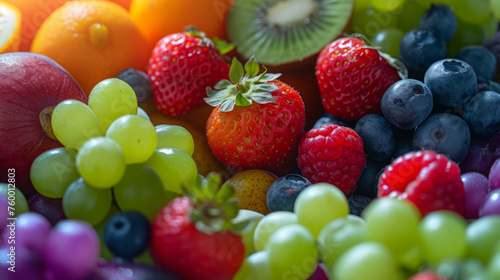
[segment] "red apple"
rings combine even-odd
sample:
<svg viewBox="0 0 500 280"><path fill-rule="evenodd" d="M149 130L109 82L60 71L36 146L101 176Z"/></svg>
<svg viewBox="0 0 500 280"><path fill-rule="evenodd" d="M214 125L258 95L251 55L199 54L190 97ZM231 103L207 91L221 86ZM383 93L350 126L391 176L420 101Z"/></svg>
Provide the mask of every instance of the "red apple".
<svg viewBox="0 0 500 280"><path fill-rule="evenodd" d="M87 97L75 79L63 68L50 58L37 54L25 52L0 54L0 182L8 183L9 169L14 169L15 185L27 196L34 192L29 175L31 164L38 155L47 150L62 146L55 138L51 132L50 117L51 109L60 102L67 99L76 99L87 103Z"/></svg>

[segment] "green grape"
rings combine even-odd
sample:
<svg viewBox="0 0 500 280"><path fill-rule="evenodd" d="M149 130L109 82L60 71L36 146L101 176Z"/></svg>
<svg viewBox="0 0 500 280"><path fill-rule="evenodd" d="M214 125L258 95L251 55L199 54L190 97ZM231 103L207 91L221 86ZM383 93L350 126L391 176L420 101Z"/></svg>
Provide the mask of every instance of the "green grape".
<svg viewBox="0 0 500 280"><path fill-rule="evenodd" d="M492 256L494 254L495 244L500 244L500 216L487 216L479 219L475 221L468 225L466 232L466 238L468 245L469 250L468 252L468 256L479 260L486 264Z"/></svg>
<svg viewBox="0 0 500 280"><path fill-rule="evenodd" d="M367 232L369 240L380 242L386 246L393 254L397 260L411 249L417 245L418 235L419 234L418 227L420 219L420 212L412 204L402 201L390 198L379 198L371 203L363 212L362 215L366 222Z"/></svg>
<svg viewBox="0 0 500 280"><path fill-rule="evenodd" d="M76 168L75 162L77 150L69 148L57 148L43 152L37 157L31 165L30 174L31 181L35 189L41 194L46 197L53 198L62 198L69 185L80 176Z"/></svg>
<svg viewBox="0 0 500 280"><path fill-rule="evenodd" d="M117 207L112 204L105 218L100 222L96 225L94 225L94 227L99 237L100 243L100 257L106 260L112 260L114 256L112 252L108 249L104 242L103 233L105 226L107 222L112 216L120 211Z"/></svg>
<svg viewBox="0 0 500 280"><path fill-rule="evenodd" d="M10 184L6 183L0 183L0 195L4 195L7 199L10 207L13 207L14 209L15 216L19 216L21 214L29 211L29 206L25 196L24 195L18 188L15 188L15 185Z"/></svg>
<svg viewBox="0 0 500 280"><path fill-rule="evenodd" d="M354 9L357 10L365 9L369 6L371 5L371 0L358 0L354 1Z"/></svg>
<svg viewBox="0 0 500 280"><path fill-rule="evenodd" d="M421 17L427 9L419 5L414 1L406 1L402 8L402 11L397 15L398 19L398 23L397 28L405 33L411 30L415 29L419 27L419 21ZM430 9L430 3L429 6Z"/></svg>
<svg viewBox="0 0 500 280"><path fill-rule="evenodd" d="M54 134L59 142L61 142L65 147L77 149L86 141L91 138L104 135L100 128L98 120L93 111L83 102L69 99L61 102L55 107L51 117L51 123Z"/></svg>
<svg viewBox="0 0 500 280"><path fill-rule="evenodd" d="M62 201L62 205L64 213L68 219L78 219L86 221L94 226L100 223L107 215L110 209L112 201L112 194L110 189L101 189L95 188L89 185L80 177L69 186L64 195Z"/></svg>
<svg viewBox="0 0 500 280"><path fill-rule="evenodd" d="M110 188L121 180L126 168L124 153L120 145L113 139L106 137L95 137L84 143L78 152L76 158L76 165L80 174L85 180L89 184L95 187L104 188Z"/></svg>
<svg viewBox="0 0 500 280"><path fill-rule="evenodd" d="M454 0L411 0L406 2L413 2L417 4L421 7L426 9L430 9L432 3L433 4L441 4L449 6L451 6L451 5Z"/></svg>
<svg viewBox="0 0 500 280"><path fill-rule="evenodd" d="M272 279L270 267L269 262L269 257L267 251L261 251L250 255L246 257L239 269L233 278L233 280L260 280L267 279L271 280Z"/></svg>
<svg viewBox="0 0 500 280"><path fill-rule="evenodd" d="M180 194L183 187L189 187L196 180L198 176L196 163L189 154L185 153L185 152L175 148L164 148L160 149L157 149L149 159L144 163L153 168L161 178L165 190Z"/></svg>
<svg viewBox="0 0 500 280"><path fill-rule="evenodd" d="M498 29L498 22L494 14L492 13L490 13L487 20L481 24L482 27L485 31L487 39L488 38L489 38L496 34L496 33Z"/></svg>
<svg viewBox="0 0 500 280"><path fill-rule="evenodd" d="M100 82L94 87L90 93L88 102L89 106L95 113L99 121L101 129L105 132L111 124L115 120L122 116L130 114L135 115L138 113L138 104L136 94L130 85L120 79L114 78L110 78Z"/></svg>
<svg viewBox="0 0 500 280"><path fill-rule="evenodd" d="M457 18L457 28L455 33L453 37L447 43L447 57L454 57L459 50L464 47L470 45L483 45L483 44L487 38L486 30L480 26L467 23Z"/></svg>
<svg viewBox="0 0 500 280"><path fill-rule="evenodd" d="M349 249L343 254L340 257L331 269L332 278L336 280L358 280L362 279L379 280L386 280L393 279L397 274L395 261L389 249L384 245L380 243L372 241L360 243Z"/></svg>
<svg viewBox="0 0 500 280"><path fill-rule="evenodd" d="M146 111L140 107L138 107L137 114L137 116L141 116L140 117L151 122L150 118Z"/></svg>
<svg viewBox="0 0 500 280"><path fill-rule="evenodd" d="M307 279L316 269L318 261L318 252L315 238L309 230L303 226L298 224L286 225L280 228L273 233L266 244L265 250L268 254L269 258L269 263L273 277L277 279Z"/></svg>
<svg viewBox="0 0 500 280"><path fill-rule="evenodd" d="M396 27L398 23L397 24L399 10L393 12L381 11L376 9L372 6L369 6L365 9L360 9L354 10L349 27L349 33L359 33L364 35L369 38L372 38L379 30L390 27Z"/></svg>
<svg viewBox="0 0 500 280"><path fill-rule="evenodd" d="M194 140L191 134L188 130L181 126L173 125L155 125L156 132L158 136L157 148L176 148L182 150L192 156L194 149Z"/></svg>
<svg viewBox="0 0 500 280"><path fill-rule="evenodd" d="M136 115L125 115L115 120L109 127L106 133L106 137L113 139L122 147L125 157L126 164L141 163L147 160L153 153L156 148L157 142L157 135L154 127L152 123Z"/></svg>
<svg viewBox="0 0 500 280"><path fill-rule="evenodd" d="M278 229L286 225L293 224L298 224L298 220L296 214L291 212L283 211L277 211L269 214L263 217L259 222L256 227L254 234L254 246L257 251L263 251L270 236Z"/></svg>
<svg viewBox="0 0 500 280"><path fill-rule="evenodd" d="M470 24L480 24L488 19L489 13L490 15L491 9L490 0L453 0L452 3L455 15L459 19Z"/></svg>
<svg viewBox="0 0 500 280"><path fill-rule="evenodd" d="M151 167L144 164L131 164L126 167L125 173L119 183L117 183L113 189L114 196L117 204L122 210L135 210L143 214L151 221L152 221L159 210L169 201L166 195L160 178L156 172Z"/></svg>
<svg viewBox="0 0 500 280"><path fill-rule="evenodd" d="M464 257L467 249L466 234L467 223L464 218L454 212L443 210L439 210L431 213L424 217L420 223L419 228L421 239L421 245L423 258L430 263L437 263L447 258L459 258Z"/></svg>
<svg viewBox="0 0 500 280"><path fill-rule="evenodd" d="M364 219L358 216L352 214L348 214L346 218L349 221L354 223L359 224L365 225L366 223Z"/></svg>
<svg viewBox="0 0 500 280"><path fill-rule="evenodd" d="M256 251L254 244L254 235L257 225L264 216L260 213L251 210L241 209L240 209L237 216L233 220L233 222L237 222L244 221L249 219L253 219L255 221L254 224L251 229L242 236L245 247L245 256L248 256Z"/></svg>
<svg viewBox="0 0 500 280"><path fill-rule="evenodd" d="M492 256L486 269L487 271L488 276L492 278L490 279L500 279L500 253L496 253L496 254Z"/></svg>
<svg viewBox="0 0 500 280"><path fill-rule="evenodd" d="M328 267L332 267L339 257L350 248L368 240L366 232L366 223L347 218L340 218L326 225L321 231L317 239L318 243L318 247L321 259Z"/></svg>
<svg viewBox="0 0 500 280"><path fill-rule="evenodd" d="M304 189L298 196L294 205L294 212L297 213L298 222L310 230L316 238L324 226L332 221L339 218L346 217L349 213L349 206L345 196L336 186L326 183L318 183Z"/></svg>
<svg viewBox="0 0 500 280"><path fill-rule="evenodd" d="M404 0L371 0L371 4L377 9L383 11L394 11L401 7L406 1Z"/></svg>
<svg viewBox="0 0 500 280"><path fill-rule="evenodd" d="M399 48L401 40L405 34L400 30L395 28L386 28L388 29L383 29L378 32L374 36L371 41L373 44L381 47L381 51L390 55L393 57L399 57Z"/></svg>
<svg viewBox="0 0 500 280"><path fill-rule="evenodd" d="M500 0L490 0L491 2L491 6L494 17L496 20L500 20Z"/></svg>

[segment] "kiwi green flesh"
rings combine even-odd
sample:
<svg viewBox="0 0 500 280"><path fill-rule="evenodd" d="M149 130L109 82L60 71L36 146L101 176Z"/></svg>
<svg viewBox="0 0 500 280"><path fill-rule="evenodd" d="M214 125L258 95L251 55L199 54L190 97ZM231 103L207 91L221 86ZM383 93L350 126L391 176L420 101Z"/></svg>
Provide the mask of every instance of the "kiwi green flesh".
<svg viewBox="0 0 500 280"><path fill-rule="evenodd" d="M346 26L352 13L354 0L235 0L228 14L227 29L230 40L235 44L239 53L246 58L254 55L259 63L267 65L281 65L299 61L318 53L321 49L340 35Z"/></svg>

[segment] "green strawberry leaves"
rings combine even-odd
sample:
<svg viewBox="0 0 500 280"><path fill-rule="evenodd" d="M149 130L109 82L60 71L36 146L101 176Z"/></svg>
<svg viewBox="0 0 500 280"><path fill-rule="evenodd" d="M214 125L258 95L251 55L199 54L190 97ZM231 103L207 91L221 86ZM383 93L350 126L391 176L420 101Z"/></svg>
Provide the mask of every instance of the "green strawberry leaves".
<svg viewBox="0 0 500 280"><path fill-rule="evenodd" d="M225 55L231 51L235 48L234 44L229 43L226 41L219 38L215 37L211 40L207 37L205 33L199 30L195 27L194 26L190 26L186 28L186 33L189 33L188 34L202 39L201 45L205 46L209 46L213 45L218 51L221 55Z"/></svg>
<svg viewBox="0 0 500 280"><path fill-rule="evenodd" d="M271 93L279 88L273 84L268 83L279 78L282 74L268 74L266 68L263 73L259 74L260 66L253 55L243 66L236 58L233 58L229 74L229 80L225 79L218 82L213 89L207 86L206 91L208 96L204 99L206 103L214 107L220 106L219 110L223 112L233 111L234 106L248 106L255 102L261 104L276 102Z"/></svg>

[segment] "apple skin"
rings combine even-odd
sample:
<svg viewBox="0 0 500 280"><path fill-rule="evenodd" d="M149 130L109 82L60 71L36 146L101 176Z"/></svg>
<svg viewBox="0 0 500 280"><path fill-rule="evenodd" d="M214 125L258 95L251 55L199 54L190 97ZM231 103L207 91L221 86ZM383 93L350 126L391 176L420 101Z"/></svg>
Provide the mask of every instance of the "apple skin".
<svg viewBox="0 0 500 280"><path fill-rule="evenodd" d="M0 55L0 182L8 183L8 169L15 169L15 186L22 191L26 197L35 191L30 180L29 172L32 163L37 156L47 150L62 146L59 142L49 137L42 127L39 116L41 111L48 107L54 107L60 102L67 99L74 99L79 100L87 104L87 96L73 77L63 68L53 60L43 55L26 52L13 52Z"/></svg>

